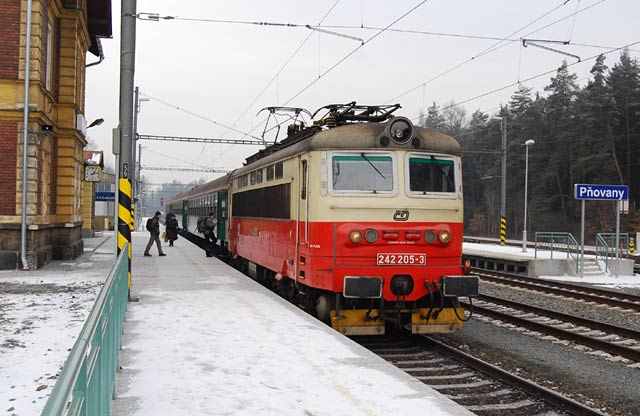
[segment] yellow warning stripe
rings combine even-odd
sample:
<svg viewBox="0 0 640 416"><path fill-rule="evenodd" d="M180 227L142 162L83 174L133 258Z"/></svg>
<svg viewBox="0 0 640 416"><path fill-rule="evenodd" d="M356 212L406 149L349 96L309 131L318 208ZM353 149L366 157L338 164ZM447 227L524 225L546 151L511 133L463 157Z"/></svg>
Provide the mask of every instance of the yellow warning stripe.
<svg viewBox="0 0 640 416"><path fill-rule="evenodd" d="M117 239L118 243L118 254L128 242L128 287L131 288L131 259L132 255L131 236L131 225L132 221L131 204L131 196L132 188L130 179L126 178L121 178L119 181L118 204L118 223L117 227L118 233Z"/></svg>

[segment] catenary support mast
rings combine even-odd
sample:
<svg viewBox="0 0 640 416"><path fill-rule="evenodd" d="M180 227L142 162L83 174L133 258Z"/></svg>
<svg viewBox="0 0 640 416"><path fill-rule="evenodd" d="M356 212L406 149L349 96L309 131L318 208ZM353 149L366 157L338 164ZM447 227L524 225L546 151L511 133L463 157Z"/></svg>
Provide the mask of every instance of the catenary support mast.
<svg viewBox="0 0 640 416"><path fill-rule="evenodd" d="M128 243L128 287L131 288L131 235L133 220L131 211L132 201L132 177L135 171L135 162L132 158L133 104L135 60L136 12L136 0L121 0L121 39L120 62L120 104L119 109L120 143L118 205L117 244L119 254Z"/></svg>

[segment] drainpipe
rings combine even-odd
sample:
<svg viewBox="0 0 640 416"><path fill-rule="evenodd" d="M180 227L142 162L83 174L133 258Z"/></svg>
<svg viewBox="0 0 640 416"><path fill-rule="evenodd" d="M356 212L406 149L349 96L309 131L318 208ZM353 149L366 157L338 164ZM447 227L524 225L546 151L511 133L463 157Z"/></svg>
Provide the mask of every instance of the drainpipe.
<svg viewBox="0 0 640 416"><path fill-rule="evenodd" d="M99 54L99 60L97 61L86 65L85 68L88 68L92 66L98 65L103 62L103 61L105 58L103 51L103 50L100 39L98 38L96 38Z"/></svg>
<svg viewBox="0 0 640 416"><path fill-rule="evenodd" d="M27 0L26 32L25 55L25 70L24 93L23 130L22 189L21 235L21 256L22 270L28 271L29 267L26 256L26 250L27 228L26 220L27 212L27 192L28 180L27 176L28 172L27 166L28 146L29 131L28 133L29 109L30 63L31 27L31 22L32 0Z"/></svg>

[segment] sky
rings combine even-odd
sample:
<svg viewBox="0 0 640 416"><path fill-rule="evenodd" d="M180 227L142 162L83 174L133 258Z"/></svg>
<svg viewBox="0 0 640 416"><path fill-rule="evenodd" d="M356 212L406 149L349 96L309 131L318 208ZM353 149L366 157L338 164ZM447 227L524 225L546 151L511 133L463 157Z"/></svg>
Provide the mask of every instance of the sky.
<svg viewBox="0 0 640 416"><path fill-rule="evenodd" d="M640 41L637 18L640 14L640 3L636 0L542 0L534 2L498 0L396 0L289 0L269 1L247 0L232 1L192 0L188 2L138 0L136 11L176 17L159 21L137 20L135 84L140 88L142 99L138 125L138 134L237 139L262 135L267 114L258 110L268 106L293 106L314 110L330 103L402 104L396 113L413 119L434 102L441 106L451 102L460 103L469 115L477 109L494 115L516 90L518 82L542 93L554 72L566 59L581 85L587 84L596 55L609 52L605 63L610 67L619 59L620 51L611 50ZM102 39L105 62L87 69L86 120L105 118L105 123L89 130L89 140L93 147L105 150L107 163L114 164L111 153L112 129L118 125L120 21L120 1L113 1L113 39ZM214 168L228 171L241 166L245 158L259 150L260 146L167 142L142 140L142 167ZM185 183L195 179L213 179L221 174L143 170L142 175L151 186L176 180ZM566 42L570 44L536 42L581 58L569 56L532 46L522 47L522 38ZM286 23L299 27L221 23L227 21ZM630 47L631 57L640 58L640 42ZM319 26L337 34L321 33L303 26ZM88 55L87 63L96 58Z"/></svg>

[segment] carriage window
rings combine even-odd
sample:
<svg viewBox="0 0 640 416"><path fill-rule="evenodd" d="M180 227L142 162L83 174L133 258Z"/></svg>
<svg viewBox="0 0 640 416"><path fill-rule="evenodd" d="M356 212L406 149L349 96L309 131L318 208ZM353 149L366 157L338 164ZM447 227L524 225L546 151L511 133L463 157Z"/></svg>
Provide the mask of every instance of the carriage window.
<svg viewBox="0 0 640 416"><path fill-rule="evenodd" d="M263 181L263 171L264 170L260 169L256 171L256 182L258 183L262 183Z"/></svg>
<svg viewBox="0 0 640 416"><path fill-rule="evenodd" d="M383 155L376 153L366 153L362 152L349 155L334 155L332 158L332 176L333 190L337 191L384 192L389 192L393 191L394 183L394 164L391 156Z"/></svg>
<svg viewBox="0 0 640 416"><path fill-rule="evenodd" d="M267 181L272 181L274 178L275 166L273 165L269 166L268 166L266 170L267 171L266 176Z"/></svg>
<svg viewBox="0 0 640 416"><path fill-rule="evenodd" d="M250 184L252 185L256 184L256 171L254 171L250 173Z"/></svg>
<svg viewBox="0 0 640 416"><path fill-rule="evenodd" d="M279 162L275 164L275 179L281 179L283 176L283 162Z"/></svg>
<svg viewBox="0 0 640 416"><path fill-rule="evenodd" d="M412 156L408 158L409 172L409 192L418 192L423 194L430 193L451 193L456 192L455 183L455 168L454 160L440 156L423 156Z"/></svg>

